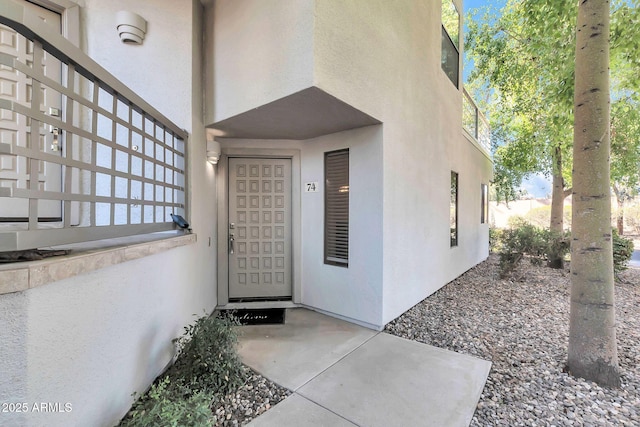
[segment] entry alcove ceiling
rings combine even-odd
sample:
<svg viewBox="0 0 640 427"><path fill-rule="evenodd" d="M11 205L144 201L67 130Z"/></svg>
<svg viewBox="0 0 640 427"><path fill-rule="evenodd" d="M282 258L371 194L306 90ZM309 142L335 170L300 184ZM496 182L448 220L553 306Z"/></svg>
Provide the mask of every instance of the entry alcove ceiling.
<svg viewBox="0 0 640 427"><path fill-rule="evenodd" d="M289 139L302 140L342 131L381 123L380 121L316 87L310 87L253 109L215 123L209 126L219 132L221 136L232 138L263 139Z"/></svg>

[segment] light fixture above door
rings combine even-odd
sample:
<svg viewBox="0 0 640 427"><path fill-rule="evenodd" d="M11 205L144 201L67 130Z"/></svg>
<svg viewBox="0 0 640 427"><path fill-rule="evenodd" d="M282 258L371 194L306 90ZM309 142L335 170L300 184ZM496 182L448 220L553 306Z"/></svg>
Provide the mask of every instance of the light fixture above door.
<svg viewBox="0 0 640 427"><path fill-rule="evenodd" d="M206 153L207 161L212 164L217 164L219 160L221 153L221 146L219 142L215 141L214 137L207 131Z"/></svg>

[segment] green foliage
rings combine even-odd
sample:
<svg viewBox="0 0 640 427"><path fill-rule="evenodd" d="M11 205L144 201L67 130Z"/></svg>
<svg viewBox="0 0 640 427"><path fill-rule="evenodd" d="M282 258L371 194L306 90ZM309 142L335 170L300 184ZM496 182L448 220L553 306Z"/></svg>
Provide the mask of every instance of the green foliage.
<svg viewBox="0 0 640 427"><path fill-rule="evenodd" d="M127 417L123 419L120 425L129 427L164 426L209 426L217 421L210 408L211 403L216 396L232 392L242 385L244 380L244 371L236 350L237 338L236 328L238 321L231 317L217 317L213 315L199 318L191 325L185 327L183 336L174 340L178 353L176 361L163 376L156 380L150 389L135 402Z"/></svg>
<svg viewBox="0 0 640 427"><path fill-rule="evenodd" d="M489 227L489 248L491 253L496 253L499 251L502 239L503 230L495 227Z"/></svg>
<svg viewBox="0 0 640 427"><path fill-rule="evenodd" d="M212 396L205 392L201 391L194 393L185 392L182 388L171 383L168 376L154 384L144 396L136 401L128 415L120 425L126 427L171 426L186 426L203 427L212 425L216 420L210 408Z"/></svg>
<svg viewBox="0 0 640 427"><path fill-rule="evenodd" d="M523 223L524 224L528 223L528 222L523 216L519 215L511 215L507 220L507 224L509 229L519 228Z"/></svg>
<svg viewBox="0 0 640 427"><path fill-rule="evenodd" d="M509 0L499 14L487 7L483 13L477 10L472 12L466 21L469 28L465 41L467 55L474 63L474 70L469 79L473 97L477 99L486 99L486 109L495 143L494 156L496 194L508 201L510 197L515 196L523 178L532 173L540 172L551 175L556 153L568 161L560 166L566 182L570 182L570 170L573 112L573 60L575 48L575 24L578 6L572 2L527 2Z"/></svg>
<svg viewBox="0 0 640 427"><path fill-rule="evenodd" d="M500 258L500 265L501 277L505 277L516 267L518 263L525 255L529 256L532 263L540 265L544 262L557 258L562 258L569 252L569 236L567 232L562 236L547 229L538 227L522 219L515 218L512 222L512 226L502 231L499 236L499 241L496 245Z"/></svg>
<svg viewBox="0 0 640 427"><path fill-rule="evenodd" d="M619 202L625 203L638 194L638 187L640 183L640 101L636 93L613 100L611 106L611 180L614 192Z"/></svg>
<svg viewBox="0 0 640 427"><path fill-rule="evenodd" d="M612 243L613 247L613 254L614 272L616 276L621 272L627 269L629 260L630 260L634 250L634 245L633 240L619 236L615 227L613 230L613 239Z"/></svg>
<svg viewBox="0 0 640 427"><path fill-rule="evenodd" d="M176 376L175 380L192 389L218 393L227 393L242 385L244 379L243 375L242 364L236 351L237 333L235 328L238 324L236 320L230 317L205 316L198 319L195 323L184 328L185 332L181 338L174 340L179 352L179 356L169 372L170 377Z"/></svg>
<svg viewBox="0 0 640 427"><path fill-rule="evenodd" d="M469 29L465 35L466 61L473 61L473 70L465 86L489 119L492 132L495 172L494 187L497 201L510 201L518 197L518 188L527 175L538 172L550 176L557 164L553 160L561 157L560 170L567 187L571 186L575 36L578 3L567 1L533 1L507 0L500 12L490 7L471 10L465 20ZM638 189L640 149L640 104L638 98L640 91L640 21L640 0L614 0L611 4L610 49L611 67L611 181L628 194Z"/></svg>

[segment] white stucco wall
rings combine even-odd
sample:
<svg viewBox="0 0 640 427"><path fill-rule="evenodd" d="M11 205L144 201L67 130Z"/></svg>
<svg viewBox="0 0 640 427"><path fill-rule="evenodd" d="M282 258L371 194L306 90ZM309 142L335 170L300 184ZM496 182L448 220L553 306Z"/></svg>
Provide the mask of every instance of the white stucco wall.
<svg viewBox="0 0 640 427"><path fill-rule="evenodd" d="M383 203L382 148L382 126L377 125L336 133L304 141L302 155L302 182L318 182L320 187L318 193L302 193L302 304L349 319L373 328L382 327L382 251L383 247L382 224ZM347 268L324 264L324 152L349 148L349 264Z"/></svg>
<svg viewBox="0 0 640 427"><path fill-rule="evenodd" d="M336 0L324 0L315 2L314 65L314 84L320 88L383 122L383 288L383 323L387 323L487 256L488 252L488 228L479 226L480 182L488 183L492 166L463 135L461 117L461 90L454 87L441 68L440 61L441 37L440 2L432 1L408 2L391 2L383 0L362 0L347 2ZM450 174L451 170L460 172L459 247L449 248L449 212Z"/></svg>
<svg viewBox="0 0 640 427"><path fill-rule="evenodd" d="M214 123L294 93L311 86L313 78L313 10L314 0L216 0L213 7L207 7L206 27L207 53L209 59L207 78L207 123ZM212 25L215 16L216 26Z"/></svg>
<svg viewBox="0 0 640 427"><path fill-rule="evenodd" d="M392 2L387 0L324 0L288 2L233 1L219 0L207 21L219 23L207 36L214 38L213 48L207 48L209 57L207 81L215 82L215 100L206 104L218 109L206 118L212 123L252 109L306 87L316 87L382 122L381 126L327 135L302 142L301 181L321 181L323 152L349 146L352 176L350 226L350 266L346 269L322 264L322 228L323 200L316 194L302 194L302 303L379 328L488 256L488 227L480 224L480 183L489 183L492 164L462 133L462 89L454 86L441 68L441 2L433 1ZM459 246L451 249L449 239L450 171L459 172ZM271 25L277 23L286 29L274 35ZM263 141L259 148L278 147L273 141ZM234 34L240 42L229 42Z"/></svg>
<svg viewBox="0 0 640 427"><path fill-rule="evenodd" d="M259 140L219 138L223 148L240 150L250 157L252 150L272 150L275 156L278 150L300 150L300 204L292 206L294 216L301 219L293 222L293 258L302 260L293 266L293 298L295 302L378 330L382 325L382 192L382 169L381 165L382 127L377 125L332 134L307 140ZM350 148L350 191L349 268L324 265L324 152ZM316 182L320 185L317 193L304 192L305 182ZM219 262L226 263L227 259L222 253Z"/></svg>
<svg viewBox="0 0 640 427"><path fill-rule="evenodd" d="M133 261L98 270L20 293L0 296L0 319L2 323L3 363L0 396L5 402L7 396L29 402L71 403L72 411L65 414L31 413L22 419L0 414L0 425L36 425L59 426L77 425L112 426L127 411L132 401L131 392L143 391L172 359L172 339L182 334L182 327L194 320L193 314L209 312L216 306L215 275L215 244L209 245L209 237L215 242L215 167L205 162L205 137L202 119L201 50L202 28L200 22L202 14L199 0L111 0L82 0L81 4L81 46L89 55L175 123L189 132L188 152L191 225L198 236L197 243ZM121 44L116 30L115 15L118 10L128 10L138 13L148 21L147 36L142 46ZM14 383L5 378L17 378Z"/></svg>

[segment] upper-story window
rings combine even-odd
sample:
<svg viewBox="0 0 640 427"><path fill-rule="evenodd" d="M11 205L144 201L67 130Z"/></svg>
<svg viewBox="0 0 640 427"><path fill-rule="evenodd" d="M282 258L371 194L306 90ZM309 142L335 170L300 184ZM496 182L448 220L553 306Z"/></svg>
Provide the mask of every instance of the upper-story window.
<svg viewBox="0 0 640 427"><path fill-rule="evenodd" d="M441 64L442 68L455 86L459 87L459 47L460 25L460 16L452 0L442 0L442 41Z"/></svg>

